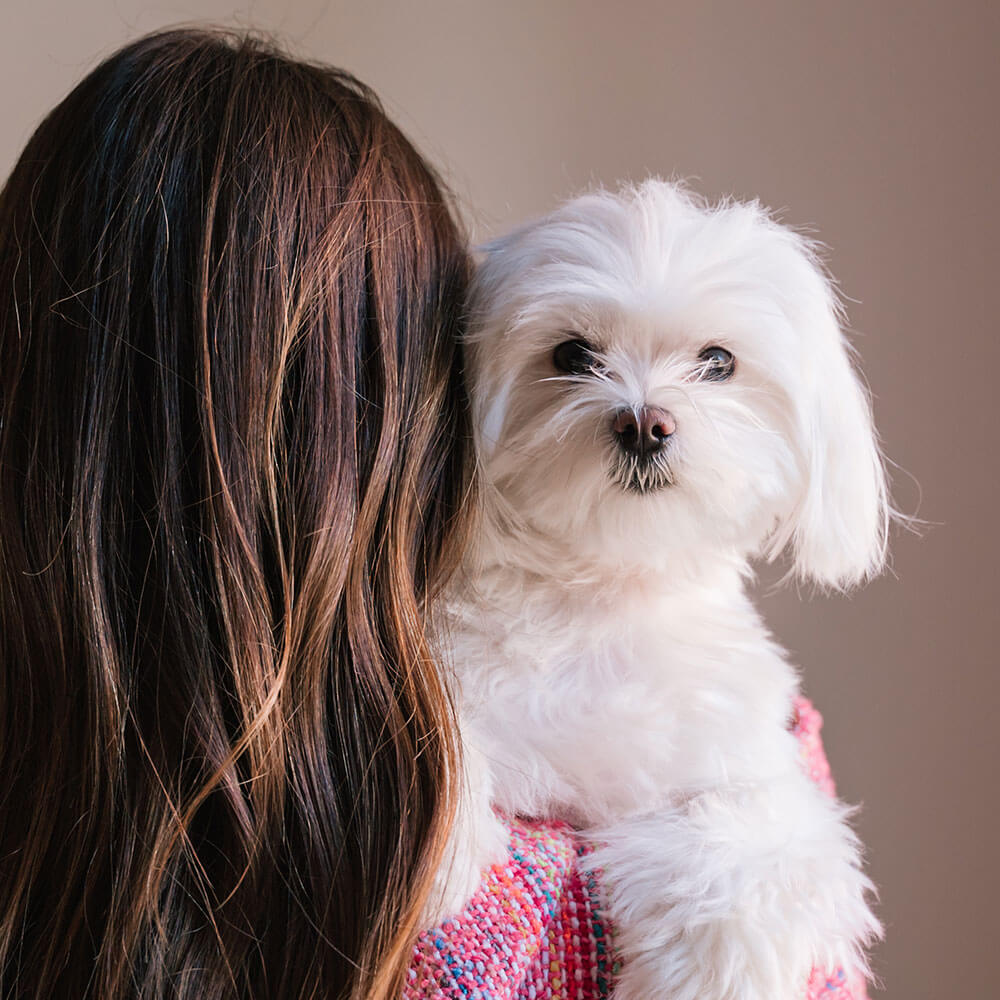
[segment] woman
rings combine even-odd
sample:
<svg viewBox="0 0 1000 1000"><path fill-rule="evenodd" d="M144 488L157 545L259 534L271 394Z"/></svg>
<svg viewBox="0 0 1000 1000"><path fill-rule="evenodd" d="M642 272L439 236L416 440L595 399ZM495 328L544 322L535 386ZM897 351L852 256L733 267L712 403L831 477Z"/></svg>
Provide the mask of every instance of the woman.
<svg viewBox="0 0 1000 1000"><path fill-rule="evenodd" d="M470 261L439 182L364 86L342 72L290 60L260 41L209 31L176 30L139 39L96 68L38 127L0 195L0 996L7 998L384 998L485 995L589 998L608 995L612 961L594 879L577 861L582 850L565 827L511 823L510 862L490 871L467 909L438 930L421 932L450 829L458 764L452 711L424 634L425 610L459 559L472 492L470 437L457 343Z"/></svg>
<svg viewBox="0 0 1000 1000"><path fill-rule="evenodd" d="M450 820L455 759L450 708L423 638L423 610L458 556L469 488L469 436L456 342L468 267L464 243L433 174L361 84L344 73L288 60L261 42L209 32L173 31L138 40L95 69L39 126L0 196L0 797L0 995L7 997L397 997Z"/></svg>

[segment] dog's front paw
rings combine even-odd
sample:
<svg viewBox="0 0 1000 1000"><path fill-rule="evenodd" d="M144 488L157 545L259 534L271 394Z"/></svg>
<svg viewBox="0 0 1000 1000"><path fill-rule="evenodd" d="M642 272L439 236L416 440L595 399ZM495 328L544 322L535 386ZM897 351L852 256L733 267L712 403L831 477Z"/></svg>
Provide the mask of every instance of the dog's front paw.
<svg viewBox="0 0 1000 1000"><path fill-rule="evenodd" d="M685 928L669 941L659 941L653 949L645 928L630 926L627 934L634 942L644 936L646 946L625 947L628 953L614 992L615 1000L805 1000L812 963L812 952L800 942L784 940L768 933L756 922L735 914L731 918L718 920L705 925Z"/></svg>
<svg viewBox="0 0 1000 1000"><path fill-rule="evenodd" d="M608 907L624 967L615 1000L804 1000L812 969L866 972L865 948L881 931L866 899L873 887L861 870L858 842L845 823L845 807L808 793L779 796L772 786L763 786L698 797L683 808L631 819L599 833L603 843L590 859L605 872Z"/></svg>

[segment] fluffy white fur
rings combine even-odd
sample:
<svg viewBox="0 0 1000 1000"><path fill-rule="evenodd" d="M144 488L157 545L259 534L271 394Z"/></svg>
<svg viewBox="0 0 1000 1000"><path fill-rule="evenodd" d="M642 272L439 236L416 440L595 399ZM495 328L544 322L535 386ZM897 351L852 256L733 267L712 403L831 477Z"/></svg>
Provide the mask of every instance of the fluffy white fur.
<svg viewBox="0 0 1000 1000"><path fill-rule="evenodd" d="M439 910L457 909L475 887L481 867L500 855L504 840L490 803L509 813L568 818L595 839L623 963L618 1000L801 1000L811 966L866 968L864 949L880 929L865 900L870 889L846 807L825 797L801 771L796 741L786 729L798 678L744 593L751 560L790 551L797 573L828 587L846 587L879 570L886 550L886 484L868 405L840 329L836 295L808 242L772 220L757 203L708 205L678 185L652 180L636 188L589 194L487 246L476 285L467 361L484 483L481 531L463 573L441 611L441 642L454 669L468 781ZM669 410L677 425L658 464L659 488L641 492L621 486L621 450L610 427L617 413L645 406ZM599 365L583 375L565 375L552 363L555 345L575 338L592 344ZM727 348L737 359L729 381L707 381L698 354L709 344Z"/></svg>

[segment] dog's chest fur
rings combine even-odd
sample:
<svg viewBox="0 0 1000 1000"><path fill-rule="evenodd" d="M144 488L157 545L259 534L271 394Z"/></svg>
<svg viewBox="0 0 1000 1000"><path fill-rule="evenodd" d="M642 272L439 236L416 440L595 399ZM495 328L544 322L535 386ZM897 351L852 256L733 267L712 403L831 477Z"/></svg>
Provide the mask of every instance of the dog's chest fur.
<svg viewBox="0 0 1000 1000"><path fill-rule="evenodd" d="M490 762L493 801L504 811L595 824L655 809L692 792L781 770L788 758L786 722L798 683L794 672L769 637L734 572L675 589L653 576L614 584L594 582L572 586L510 566L493 565L446 602L445 617L450 658L456 666L459 708L466 740Z"/></svg>

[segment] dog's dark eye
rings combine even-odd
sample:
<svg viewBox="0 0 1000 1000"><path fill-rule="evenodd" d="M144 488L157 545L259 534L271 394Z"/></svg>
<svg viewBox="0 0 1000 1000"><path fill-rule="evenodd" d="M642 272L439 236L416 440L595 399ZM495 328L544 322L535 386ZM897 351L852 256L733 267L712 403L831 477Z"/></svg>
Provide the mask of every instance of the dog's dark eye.
<svg viewBox="0 0 1000 1000"><path fill-rule="evenodd" d="M596 359L590 345L582 339L576 339L563 342L556 346L553 352L552 358L554 366L559 370L568 374L577 375L585 375L593 372L596 366Z"/></svg>
<svg viewBox="0 0 1000 1000"><path fill-rule="evenodd" d="M699 360L702 364L698 375L702 380L717 381L726 381L733 375L735 368L735 359L732 353L726 349L716 345L705 347L698 355Z"/></svg>

